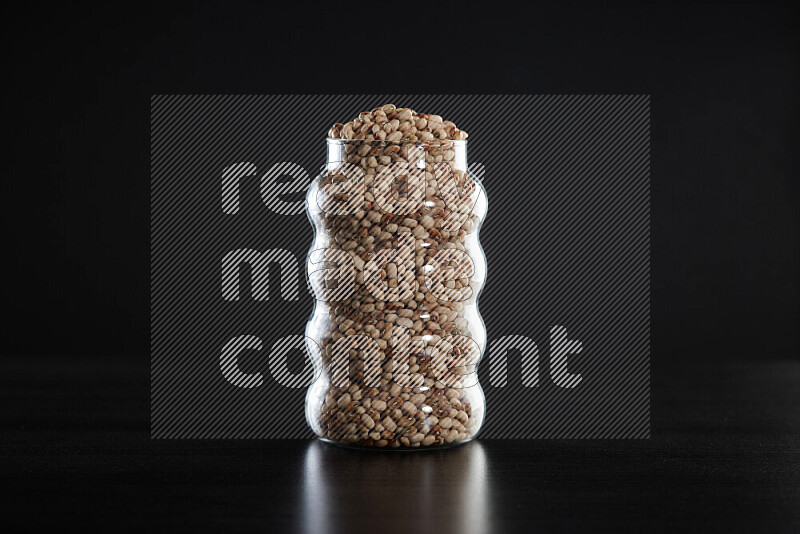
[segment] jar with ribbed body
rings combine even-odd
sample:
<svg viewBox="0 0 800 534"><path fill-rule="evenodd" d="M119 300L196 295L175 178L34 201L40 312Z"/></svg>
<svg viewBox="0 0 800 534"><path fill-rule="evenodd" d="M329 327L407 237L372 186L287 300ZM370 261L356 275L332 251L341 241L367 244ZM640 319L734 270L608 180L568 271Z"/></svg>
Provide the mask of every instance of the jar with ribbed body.
<svg viewBox="0 0 800 534"><path fill-rule="evenodd" d="M353 446L392 449L425 449L460 444L475 438L482 425L485 411L484 395L477 378L477 364L486 346L486 331L476 303L486 277L486 261L477 235L487 209L486 193L479 181L467 171L467 140L435 139L420 141L373 139L327 139L328 155L326 170L312 183L307 196L307 210L316 233L307 261L308 280L315 297L315 308L306 330L307 346L315 361L317 376L306 397L306 417L311 428L322 440Z"/></svg>

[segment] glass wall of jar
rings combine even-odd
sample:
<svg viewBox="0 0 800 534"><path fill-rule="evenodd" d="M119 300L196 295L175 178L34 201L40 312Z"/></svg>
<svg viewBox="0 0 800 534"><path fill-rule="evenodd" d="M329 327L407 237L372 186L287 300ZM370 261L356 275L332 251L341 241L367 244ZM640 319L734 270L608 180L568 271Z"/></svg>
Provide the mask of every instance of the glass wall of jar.
<svg viewBox="0 0 800 534"><path fill-rule="evenodd" d="M486 331L476 303L486 276L486 261L477 236L488 206L484 187L467 170L467 140L434 140L410 143L367 140L328 139L328 169L309 187L307 209L316 233L308 258L307 273L317 303L306 330L309 351L316 355L317 379L307 391L306 414L309 425L320 439L345 445L397 449L421 449L465 443L477 435L485 415L484 396L477 378L477 364L486 346Z"/></svg>

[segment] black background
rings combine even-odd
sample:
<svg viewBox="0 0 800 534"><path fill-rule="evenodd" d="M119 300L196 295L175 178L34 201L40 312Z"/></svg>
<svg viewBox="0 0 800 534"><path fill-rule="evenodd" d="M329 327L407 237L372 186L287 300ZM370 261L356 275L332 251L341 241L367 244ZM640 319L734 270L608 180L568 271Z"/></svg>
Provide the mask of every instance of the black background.
<svg viewBox="0 0 800 534"><path fill-rule="evenodd" d="M123 355L138 359L149 347L149 99L152 94L351 93L385 92L582 94L652 94L653 364L675 360L796 358L798 353L798 105L797 18L789 3L636 4L614 3L592 7L576 4L492 8L452 3L415 9L284 5L252 2L181 8L132 3L127 9L63 4L6 17L6 51L11 64L6 103L10 116L8 166L3 184L5 291L14 308L3 350L12 353ZM406 54L422 54L449 65L445 73L424 72L416 80L398 67ZM374 72L370 86L352 72L352 64ZM529 125L515 124L522 135Z"/></svg>
<svg viewBox="0 0 800 534"><path fill-rule="evenodd" d="M62 442L109 460L122 444L85 437L102 428L136 435L135 458L151 474L164 467L146 461L167 453L147 441L149 344L149 102L151 94L186 93L564 93L652 94L652 307L653 445L625 453L639 468L622 497L640 494L632 480L645 480L665 463L717 474L745 466L743 493L777 480L777 512L745 493L722 494L698 500L686 499L685 507L714 504L681 516L688 521L712 514L724 519L737 510L754 520L798 518L787 511L797 502L797 439L796 382L790 372L765 371L772 361L798 361L798 56L797 14L790 3L553 3L519 6L422 3L403 9L394 4L334 3L314 5L229 2L186 6L140 3L122 5L28 4L4 16L7 163L1 188L3 286L6 304L3 323L4 383L4 465L25 485L24 502L42 486L53 495L66 487L46 478L53 471L87 472L92 464L69 459ZM409 55L449 64L445 73L425 72L416 79L398 67ZM730 489L736 479L670 478L674 488L713 484ZM583 446L563 449L542 445L556 465L570 465L567 456L585 457ZM105 371L121 383L116 401L106 387L94 390L89 375ZM165 478L143 476L130 494L139 496L167 483ZM66 386L77 361L99 363L81 376L85 387ZM682 410L712 400L719 411L693 417ZM776 406L795 410L785 418L768 419ZM748 371L730 371L731 360L749 362ZM681 427L697 439L686 443L674 437ZM21 453L39 439L36 461ZM49 378L30 386L31 373L38 369ZM98 391L107 396L101 407L88 401ZM373 76L368 87L353 67ZM765 447L779 455L748 455ZM650 504L669 499L670 494L657 493ZM524 136L529 124L511 124ZM221 472L202 482L213 486ZM596 462L608 460L594 448ZM742 433L749 439L725 442ZM99 481L84 478L84 488ZM554 515L570 509L554 506Z"/></svg>

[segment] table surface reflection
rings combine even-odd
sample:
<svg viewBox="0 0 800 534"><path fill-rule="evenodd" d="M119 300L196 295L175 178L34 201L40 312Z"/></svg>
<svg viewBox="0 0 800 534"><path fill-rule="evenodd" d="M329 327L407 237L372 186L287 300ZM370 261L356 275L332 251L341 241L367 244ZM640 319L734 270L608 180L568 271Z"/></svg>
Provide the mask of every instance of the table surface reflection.
<svg viewBox="0 0 800 534"><path fill-rule="evenodd" d="M29 392L27 378L2 389L0 454L6 509L16 512L8 521L36 530L78 525L131 530L308 532L411 532L460 533L586 530L594 532L627 530L796 531L800 525L800 442L799 363L788 362L755 366L729 366L681 377L681 382L656 381L653 392L652 439L635 441L477 441L447 450L404 452L350 450L316 441L150 441L146 389L125 373L109 375L102 385L77 373L59 390L63 377L52 376L53 383L34 405L19 403Z"/></svg>

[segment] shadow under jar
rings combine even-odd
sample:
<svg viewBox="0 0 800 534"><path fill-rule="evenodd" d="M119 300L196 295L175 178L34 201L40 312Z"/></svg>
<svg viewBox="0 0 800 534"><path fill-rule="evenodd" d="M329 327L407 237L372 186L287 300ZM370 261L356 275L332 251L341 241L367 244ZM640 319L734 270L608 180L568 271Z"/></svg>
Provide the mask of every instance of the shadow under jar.
<svg viewBox="0 0 800 534"><path fill-rule="evenodd" d="M487 210L487 196L481 184L467 172L467 140L437 140L411 143L364 140L328 139L327 169L309 188L306 205L316 235L307 260L307 273L316 300L314 312L306 327L306 340L316 366L316 378L306 396L306 417L311 428L322 440L352 446L393 449L426 449L464 443L474 438L481 428L485 410L484 395L477 378L477 364L486 346L486 331L476 303L486 276L486 261L477 235Z"/></svg>

